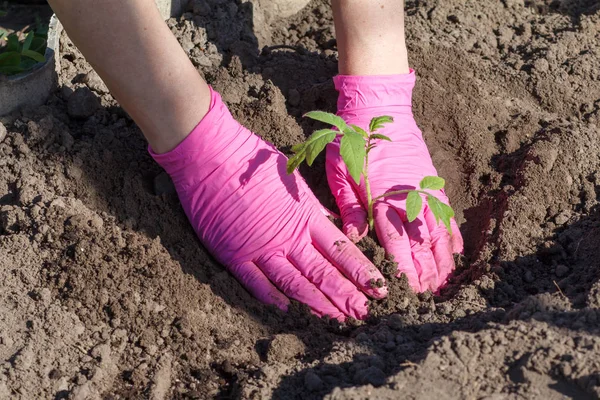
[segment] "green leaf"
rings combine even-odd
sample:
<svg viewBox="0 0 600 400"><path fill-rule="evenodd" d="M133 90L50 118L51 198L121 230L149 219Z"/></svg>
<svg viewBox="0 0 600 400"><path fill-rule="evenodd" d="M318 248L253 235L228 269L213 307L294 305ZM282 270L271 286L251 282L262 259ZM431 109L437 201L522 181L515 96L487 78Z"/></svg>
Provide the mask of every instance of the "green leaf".
<svg viewBox="0 0 600 400"><path fill-rule="evenodd" d="M380 116L378 117L374 117L370 122L369 129L371 133L372 133L383 127L385 124L393 122L393 117L389 116Z"/></svg>
<svg viewBox="0 0 600 400"><path fill-rule="evenodd" d="M316 130L305 142L292 146L292 151L296 153L295 155L288 160L287 167L287 172L290 173L295 169L306 159L309 166L311 166L317 156L325 147L329 143L333 141L339 132L331 129Z"/></svg>
<svg viewBox="0 0 600 400"><path fill-rule="evenodd" d="M328 144L334 140L338 132L330 129L325 129L323 130L319 130L314 132L311 136L306 143L306 160L308 165L311 166L314 160L318 155L325 147Z"/></svg>
<svg viewBox="0 0 600 400"><path fill-rule="evenodd" d="M0 66L14 66L19 65L21 61L21 57L20 53L13 51L8 52L0 53Z"/></svg>
<svg viewBox="0 0 600 400"><path fill-rule="evenodd" d="M422 190L428 189L431 190L438 190L443 189L445 185L445 181L443 178L436 176L425 176L421 181L419 185Z"/></svg>
<svg viewBox="0 0 600 400"><path fill-rule="evenodd" d="M384 135L378 134L373 134L369 137L372 139L378 139L385 140L391 142L392 140L388 137Z"/></svg>
<svg viewBox="0 0 600 400"><path fill-rule="evenodd" d="M450 221L454 216L454 212L451 207L441 202L440 200L433 196L429 195L427 198L427 202L430 209L434 215L437 224L441 220L450 234L452 234L452 230L451 228Z"/></svg>
<svg viewBox="0 0 600 400"><path fill-rule="evenodd" d="M27 35L23 44L22 51L26 51L29 50L34 37L34 32L32 31L30 31Z"/></svg>
<svg viewBox="0 0 600 400"><path fill-rule="evenodd" d="M339 131L345 133L350 130L350 129L344 120L340 117L334 114L321 111L312 111L305 114L304 116L312 119L332 125L339 129Z"/></svg>
<svg viewBox="0 0 600 400"><path fill-rule="evenodd" d="M295 153L297 153L301 151L305 148L306 144L304 141L303 143L299 143L295 145L292 146L291 150Z"/></svg>
<svg viewBox="0 0 600 400"><path fill-rule="evenodd" d="M10 34L7 38L7 42L6 51L20 51L20 46L18 37L14 34Z"/></svg>
<svg viewBox="0 0 600 400"><path fill-rule="evenodd" d="M47 34L49 29L49 27L48 23L42 23L41 17L40 19L39 16L36 16L36 25L35 32L36 36L40 36L46 38L47 38Z"/></svg>
<svg viewBox="0 0 600 400"><path fill-rule="evenodd" d="M414 191L410 191L407 196L406 205L406 210L408 221L411 222L415 220L419 214L421 210L422 206L422 198L418 192Z"/></svg>
<svg viewBox="0 0 600 400"><path fill-rule="evenodd" d="M45 39L37 36L35 36L30 47L30 50L35 51L41 54L45 53L46 46L47 44Z"/></svg>
<svg viewBox="0 0 600 400"><path fill-rule="evenodd" d="M351 176L358 185L359 185L364 166L366 153L366 141L360 134L353 132L349 132L342 135L340 146L340 154L346 165Z"/></svg>
<svg viewBox="0 0 600 400"><path fill-rule="evenodd" d="M332 134L334 139L337 134L339 134L339 132L331 129L323 129L315 131L311 134L311 135L304 143L305 145L309 145L311 143L316 140L318 140L325 136L330 137L331 137ZM333 139L329 140L332 141Z"/></svg>
<svg viewBox="0 0 600 400"><path fill-rule="evenodd" d="M0 10L0 17L3 17L7 15L7 11L3 10Z"/></svg>
<svg viewBox="0 0 600 400"><path fill-rule="evenodd" d="M38 62L45 62L45 58L44 55L41 54L30 50L23 50L22 53L23 56L30 58Z"/></svg>
<svg viewBox="0 0 600 400"><path fill-rule="evenodd" d="M31 70L38 62L30 58L24 57L22 57L21 60L20 67L25 71Z"/></svg>
<svg viewBox="0 0 600 400"><path fill-rule="evenodd" d="M286 166L286 170L288 174L291 174L304 160L307 154L303 151L296 154L289 159Z"/></svg>
<svg viewBox="0 0 600 400"><path fill-rule="evenodd" d="M360 127L356 125L352 124L350 126L358 133L362 135L365 139L368 139L368 135L366 131Z"/></svg>

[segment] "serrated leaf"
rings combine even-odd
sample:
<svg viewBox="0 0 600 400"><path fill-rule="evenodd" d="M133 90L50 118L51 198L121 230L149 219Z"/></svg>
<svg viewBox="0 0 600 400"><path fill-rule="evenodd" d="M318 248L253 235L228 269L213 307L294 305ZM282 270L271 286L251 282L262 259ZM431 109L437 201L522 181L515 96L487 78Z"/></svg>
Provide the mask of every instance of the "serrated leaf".
<svg viewBox="0 0 600 400"><path fill-rule="evenodd" d="M30 58L36 61L37 62L45 62L45 58L44 55L41 54L30 50L23 50L22 53L23 56Z"/></svg>
<svg viewBox="0 0 600 400"><path fill-rule="evenodd" d="M293 173L296 168L303 162L306 156L306 152L302 151L289 158L286 165L286 172L289 174Z"/></svg>
<svg viewBox="0 0 600 400"><path fill-rule="evenodd" d="M295 145L292 146L291 150L295 153L297 153L303 149L306 145L306 144L304 141L303 143L299 143Z"/></svg>
<svg viewBox="0 0 600 400"><path fill-rule="evenodd" d="M408 221L412 222L416 219L420 212L422 207L422 198L418 192L414 191L410 191L407 196L406 205L406 210Z"/></svg>
<svg viewBox="0 0 600 400"><path fill-rule="evenodd" d="M440 220L441 220L450 234L452 233L450 221L454 216L454 212L451 207L445 204L435 197L430 195L431 196L427 196L427 201L428 205L434 216L438 225Z"/></svg>
<svg viewBox="0 0 600 400"><path fill-rule="evenodd" d="M333 141L339 132L331 129L316 130L305 142L292 146L292 151L297 154L288 160L287 168L288 174L296 168L306 159L309 166L311 166L314 160L327 144Z"/></svg>
<svg viewBox="0 0 600 400"><path fill-rule="evenodd" d="M339 134L339 132L331 129L323 129L315 131L311 134L311 136L303 143L307 145L316 140L318 140L325 136L330 137L332 134L334 139L337 134ZM332 138L331 141L333 140Z"/></svg>
<svg viewBox="0 0 600 400"><path fill-rule="evenodd" d="M385 140L391 142L392 140L388 137L384 135L380 134L373 134L369 137L372 139L378 139Z"/></svg>
<svg viewBox="0 0 600 400"><path fill-rule="evenodd" d="M434 216L436 221L436 224L439 224L441 214L439 205L440 201L435 197L431 195L427 196L427 201L428 205Z"/></svg>
<svg viewBox="0 0 600 400"><path fill-rule="evenodd" d="M356 183L360 185L360 180L364 167L366 152L366 141L359 133L349 132L342 136L340 146L340 154L347 167L349 173Z"/></svg>
<svg viewBox="0 0 600 400"><path fill-rule="evenodd" d="M372 133L378 130L384 126L385 124L393 122L393 117L389 116L381 116L377 117L374 117L370 122L369 129L371 133Z"/></svg>
<svg viewBox="0 0 600 400"><path fill-rule="evenodd" d="M345 133L350 130L350 129L344 120L340 117L334 114L321 111L312 111L305 114L304 116L312 119L332 125L339 129L341 132Z"/></svg>
<svg viewBox="0 0 600 400"><path fill-rule="evenodd" d="M366 131L360 127L356 125L352 124L350 126L358 133L366 139L368 139L368 135Z"/></svg>
<svg viewBox="0 0 600 400"><path fill-rule="evenodd" d="M34 37L34 32L32 31L30 31L27 35L24 42L23 41L23 46L22 50L25 51L29 50Z"/></svg>
<svg viewBox="0 0 600 400"><path fill-rule="evenodd" d="M321 130L313 133L306 147L306 160L308 165L311 166L314 160L318 155L325 147L328 144L334 140L336 136L337 132L332 130Z"/></svg>
<svg viewBox="0 0 600 400"><path fill-rule="evenodd" d="M443 178L436 176L425 176L421 181L419 185L422 190L428 189L431 190L438 190L443 189L445 185L445 181Z"/></svg>

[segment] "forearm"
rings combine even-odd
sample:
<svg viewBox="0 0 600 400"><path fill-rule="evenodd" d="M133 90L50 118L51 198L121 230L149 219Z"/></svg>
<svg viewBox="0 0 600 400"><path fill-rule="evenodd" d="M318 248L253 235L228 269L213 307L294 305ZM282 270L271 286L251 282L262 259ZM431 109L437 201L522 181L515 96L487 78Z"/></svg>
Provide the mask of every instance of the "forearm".
<svg viewBox="0 0 600 400"><path fill-rule="evenodd" d="M72 40L105 82L113 95L136 122L156 152L165 152L173 148L185 138L207 112L210 101L208 86L202 79L162 19L152 0L102 0L48 0Z"/></svg>
<svg viewBox="0 0 600 400"><path fill-rule="evenodd" d="M356 0L332 0L332 4L339 55L339 72L343 75L380 75L405 74L409 72L407 53L404 35L404 0L378 0L374 1Z"/></svg>

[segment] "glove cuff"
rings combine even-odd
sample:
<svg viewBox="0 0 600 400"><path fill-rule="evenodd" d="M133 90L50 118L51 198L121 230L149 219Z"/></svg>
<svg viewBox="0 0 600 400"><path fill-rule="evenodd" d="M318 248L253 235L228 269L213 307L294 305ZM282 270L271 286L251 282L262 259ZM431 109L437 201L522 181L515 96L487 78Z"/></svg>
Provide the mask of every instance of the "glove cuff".
<svg viewBox="0 0 600 400"><path fill-rule="evenodd" d="M333 79L336 88L339 92L337 104L338 114L355 111L359 109L398 106L404 108L412 106L412 92L416 79L414 70L412 68L408 74L390 75L357 76L345 75L337 75Z"/></svg>
<svg viewBox="0 0 600 400"><path fill-rule="evenodd" d="M235 120L223 102L220 95L209 86L211 97L209 109L205 116L183 141L172 150L166 153L158 154L148 145L148 151L155 161L176 181L180 175L186 175L190 173L189 168L197 167L200 158L203 170L194 171L196 178L202 180L221 164L222 159L232 155L228 153L235 152L236 144L239 145L252 135Z"/></svg>

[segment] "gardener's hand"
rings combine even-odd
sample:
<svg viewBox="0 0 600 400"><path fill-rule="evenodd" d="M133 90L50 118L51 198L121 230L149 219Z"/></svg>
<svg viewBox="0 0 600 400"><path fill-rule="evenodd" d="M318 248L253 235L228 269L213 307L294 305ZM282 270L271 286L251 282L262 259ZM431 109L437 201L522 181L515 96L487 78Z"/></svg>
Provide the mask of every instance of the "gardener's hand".
<svg viewBox="0 0 600 400"><path fill-rule="evenodd" d="M209 112L187 138L173 150L164 154L156 154L150 149L152 156L170 175L176 187L182 205L200 240L215 257L259 300L286 310L290 297L306 304L318 315L342 319L348 316L363 318L367 315L367 295L377 298L385 297L388 288L371 288L371 281L384 278L369 261L326 217L323 209L298 173L286 174L286 157L235 121L217 93L211 90L212 99Z"/></svg>
<svg viewBox="0 0 600 400"><path fill-rule="evenodd" d="M394 122L377 132L392 138L392 142L378 140L377 145L369 154L368 175L374 197L393 190L418 188L422 177L437 175L422 135L413 118L411 107L411 97L415 79L414 70L410 74L383 76L339 76L335 78L336 88L339 92L338 113L346 122L368 129L371 118L386 115L393 116ZM435 217L424 201L424 207L417 219L408 223L405 208L406 195L384 197L374 205L374 218L377 237L388 254L393 256L398 265L399 273L405 273L413 289L417 291L436 290L444 285L450 272L454 269L453 254L463 251L463 241L455 221L452 220L452 235L449 235L443 224L436 223ZM367 200L363 180L359 187L349 175L339 153L339 139L327 147L327 171L328 181L341 212L344 233L353 241L357 241L368 233L366 204ZM431 191L437 198L448 205L448 199L443 191Z"/></svg>

